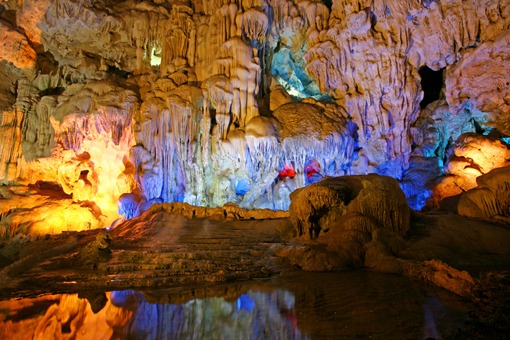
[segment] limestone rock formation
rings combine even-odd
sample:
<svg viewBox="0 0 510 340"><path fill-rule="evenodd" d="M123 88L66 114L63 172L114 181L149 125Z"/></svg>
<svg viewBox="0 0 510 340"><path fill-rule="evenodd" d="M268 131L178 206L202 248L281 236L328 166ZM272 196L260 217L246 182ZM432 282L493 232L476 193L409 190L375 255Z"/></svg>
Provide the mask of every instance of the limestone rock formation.
<svg viewBox="0 0 510 340"><path fill-rule="evenodd" d="M12 0L0 1L0 184L30 185L40 180L59 184L74 202L94 201L109 225L123 214L131 218L153 203L180 202L217 208L231 201L245 208L289 209L289 193L325 176L357 175L375 172L399 179L414 208L421 209L431 197L435 178L444 175L445 156L461 132L489 133L498 130L501 142L508 138L508 82L510 7L505 0L429 1L390 2L300 0L172 1ZM278 176L287 167L296 172L293 178ZM432 174L424 175L424 163L434 167ZM430 86L426 80L430 74L438 81ZM122 196L120 214L116 206Z"/></svg>
<svg viewBox="0 0 510 340"><path fill-rule="evenodd" d="M436 100L425 107L421 112L420 116L414 123L411 129L411 133L415 146L411 154L408 168L404 173L401 186L405 193L412 208L418 210L424 207L433 205L434 187L437 183L439 178L447 172L448 166L446 166L454 144L462 134L476 131L473 115L465 110L453 115L445 100ZM458 173L463 176L463 170ZM444 178L445 182L450 180Z"/></svg>
<svg viewBox="0 0 510 340"><path fill-rule="evenodd" d="M155 205L142 215L116 225L109 231L72 232L58 235L20 236L0 241L0 283L4 296L19 296L30 291L40 291L40 273L45 272L45 290L69 291L97 289L122 290L135 287L142 288L171 287L195 284L199 285L264 277L295 270L294 264L306 270L328 271L353 267L367 267L377 271L392 273L430 282L463 296L469 296L477 283L473 275L488 267L506 268L510 259L509 254L510 231L490 223L472 220L450 214L427 215L415 213L412 226L406 233L405 238L382 226L369 207L361 213L353 213L333 216L329 211L323 225L331 226L329 232L321 231L317 239L311 240L305 234L295 238L291 219L270 211L247 211L231 205L219 208L194 207L180 203ZM384 187L398 192L396 180L382 176L370 175L336 185L331 189L349 189L349 184L360 187L363 180L375 187ZM358 199L370 201L370 192L364 198L361 192L371 185L365 185L347 207ZM381 214L385 202L378 202L380 218L391 222L391 214ZM337 195L338 209L347 196ZM188 218L178 214L184 214L190 217L207 216L203 219ZM336 190L345 195L350 190ZM110 244L109 234L114 238ZM94 264L99 270L93 272ZM336 198L333 194L325 197ZM390 190L388 196L395 195Z"/></svg>
<svg viewBox="0 0 510 340"><path fill-rule="evenodd" d="M403 237L410 228L410 210L405 197L396 180L389 177L372 174L364 176L349 176L333 178L326 178L318 182L297 190L291 194L290 218L295 228L301 244L280 250L279 254L306 270L320 271L362 266L366 266L365 257L370 258L370 253L377 252L389 257L398 253L405 245Z"/></svg>
<svg viewBox="0 0 510 340"><path fill-rule="evenodd" d="M273 247L276 254L305 270L312 271L331 271L354 267L367 267L377 271L399 274L430 282L466 297L471 296L476 282L471 274L456 267L474 260L485 264L507 252L508 230L494 225L469 221L459 222L459 216L418 222L421 218L416 216L411 227L410 212L403 193L394 179L385 176L368 175L329 178L295 191L291 196L290 219L297 230L297 236L292 243ZM499 202L494 195L480 195L474 189L472 197L478 197L479 201L467 203L464 210L474 210L470 217L482 211L489 214L500 207L507 212L508 194L503 194ZM503 169L494 170L492 190L508 193L507 176Z"/></svg>
<svg viewBox="0 0 510 340"><path fill-rule="evenodd" d="M259 220L266 219L274 219L285 218L289 216L289 213L285 211L276 211L268 209L263 209L249 210L241 208L231 203L226 204L222 207L209 208L198 206L193 206L186 203L176 202L150 206L152 207L147 211L153 214L159 211L164 211L173 215L181 215L191 219L194 218L205 218L223 220L250 220L255 219Z"/></svg>
<svg viewBox="0 0 510 340"><path fill-rule="evenodd" d="M507 25L507 30L477 48L468 50L463 56L458 63L447 70L445 86L446 97L454 112L458 112L466 107L474 111L478 111L484 115L483 119L484 125L497 129L502 133L510 135L510 76L506 71L510 57L510 32ZM500 15L508 15L510 10L508 4L502 13L494 4L490 9L490 15L489 20L502 24ZM471 84L467 88L465 84Z"/></svg>
<svg viewBox="0 0 510 340"><path fill-rule="evenodd" d="M0 187L0 213L2 217L0 221L0 236L5 239L19 234L28 235L38 235L55 234L63 232L89 230L103 227L105 221L98 206L91 201L75 202L62 192L58 196L58 185L50 185L43 183L30 187Z"/></svg>
<svg viewBox="0 0 510 340"><path fill-rule="evenodd" d="M35 66L36 53L32 47L30 46L29 39L21 33L16 30L17 29L4 21L0 21L0 35L2 43L1 43L0 47L2 51L2 59L10 63L15 67L19 69L33 69Z"/></svg>
<svg viewBox="0 0 510 340"><path fill-rule="evenodd" d="M473 133L467 133L460 136L451 148L451 154L448 158L445 165L445 170L446 176L433 188L436 205L442 199L460 194L476 187L480 184L478 181L484 175L495 169L507 167L510 165L510 147L506 144L495 138L490 136L483 136Z"/></svg>
<svg viewBox="0 0 510 340"><path fill-rule="evenodd" d="M461 194L459 200L457 209L459 214L467 217L487 220L492 221L510 222L510 165L506 167L495 169L477 178L477 187L467 191Z"/></svg>
<svg viewBox="0 0 510 340"><path fill-rule="evenodd" d="M353 229L362 231L371 232L375 228L385 228L403 237L410 228L410 211L405 196L399 187L397 181L389 177L372 174L364 176L348 176L332 178L326 178L318 182L297 190L290 195L292 200L289 212L291 218L299 236L304 235L306 239L316 239L321 236L327 237L330 232Z"/></svg>
<svg viewBox="0 0 510 340"><path fill-rule="evenodd" d="M109 247L112 240L110 235L104 231L100 231L96 236L94 241L87 244L79 253L77 257L77 263L81 265L90 269L97 269L100 262L107 261L111 255L111 251Z"/></svg>

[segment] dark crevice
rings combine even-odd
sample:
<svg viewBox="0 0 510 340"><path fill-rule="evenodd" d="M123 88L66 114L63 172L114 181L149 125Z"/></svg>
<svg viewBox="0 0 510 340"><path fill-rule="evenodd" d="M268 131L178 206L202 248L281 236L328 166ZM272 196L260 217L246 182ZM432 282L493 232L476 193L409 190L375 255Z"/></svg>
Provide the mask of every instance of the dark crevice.
<svg viewBox="0 0 510 340"><path fill-rule="evenodd" d="M42 52L37 54L37 62L39 70L41 74L51 74L59 64L55 59L53 55L48 51L44 52Z"/></svg>
<svg viewBox="0 0 510 340"><path fill-rule="evenodd" d="M83 180L87 180L87 175L88 177L89 170L82 170L80 173L80 174L79 178Z"/></svg>
<svg viewBox="0 0 510 340"><path fill-rule="evenodd" d="M475 129L475 132L478 134L484 134L485 130L473 117L472 122Z"/></svg>
<svg viewBox="0 0 510 340"><path fill-rule="evenodd" d="M61 185L57 183L44 181L39 181L33 184L29 184L28 187L37 192L38 194L60 199L68 199L72 197L71 195L65 193Z"/></svg>
<svg viewBox="0 0 510 340"><path fill-rule="evenodd" d="M12 27L16 27L17 25L16 11L8 9L0 4L0 19L6 22L12 26Z"/></svg>
<svg viewBox="0 0 510 340"><path fill-rule="evenodd" d="M55 87L53 88L48 88L41 91L40 94L41 97L48 96L57 95L61 95L65 90L65 88L63 87Z"/></svg>
<svg viewBox="0 0 510 340"><path fill-rule="evenodd" d="M443 75L444 71L444 68L437 71L435 71L424 65L419 71L419 75L421 76L421 86L424 93L423 99L420 103L420 107L423 109L429 104L439 99L440 99L441 91L443 87L444 83L444 79Z"/></svg>
<svg viewBox="0 0 510 340"><path fill-rule="evenodd" d="M368 14L370 14L371 28L371 29L375 31L376 30L377 20L377 15L376 17L375 13L371 12Z"/></svg>
<svg viewBox="0 0 510 340"><path fill-rule="evenodd" d="M332 5L333 1L331 0L325 0L321 1L331 10L332 9Z"/></svg>
<svg viewBox="0 0 510 340"><path fill-rule="evenodd" d="M61 333L63 334L67 334L71 333L71 321L74 319L70 318L71 319L61 325Z"/></svg>
<svg viewBox="0 0 510 340"><path fill-rule="evenodd" d="M122 78L127 78L132 75L132 73L120 69L114 66L109 65L107 71L108 73L116 75Z"/></svg>

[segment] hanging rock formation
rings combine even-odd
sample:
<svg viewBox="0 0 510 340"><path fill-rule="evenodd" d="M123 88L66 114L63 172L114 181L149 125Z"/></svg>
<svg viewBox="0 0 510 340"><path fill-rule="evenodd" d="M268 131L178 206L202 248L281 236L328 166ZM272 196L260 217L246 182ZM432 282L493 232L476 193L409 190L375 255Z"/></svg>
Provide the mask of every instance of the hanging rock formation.
<svg viewBox="0 0 510 340"><path fill-rule="evenodd" d="M58 183L74 202L93 201L100 208L106 225L118 218L117 205L120 198L120 213L130 216L141 213L153 203L177 201L203 206L221 206L230 201L244 208L289 209L289 193L322 177L363 174L375 172L402 180L402 186L416 210L431 202L435 181L449 171L444 165L453 144L462 132L490 133L502 142L508 141L509 101L509 51L510 4L503 0L433 1L385 1L249 0L181 1L1 0L0 6L0 184ZM428 107L422 100L431 90L422 80L424 69L441 74L438 95ZM290 166L296 174L293 178L280 178L277 173Z"/></svg>

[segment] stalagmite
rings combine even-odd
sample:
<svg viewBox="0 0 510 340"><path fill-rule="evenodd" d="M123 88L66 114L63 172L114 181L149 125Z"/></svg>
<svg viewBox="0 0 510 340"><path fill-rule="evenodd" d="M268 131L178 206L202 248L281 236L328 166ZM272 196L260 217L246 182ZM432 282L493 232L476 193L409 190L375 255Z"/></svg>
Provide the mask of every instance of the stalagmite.
<svg viewBox="0 0 510 340"><path fill-rule="evenodd" d="M101 338L143 337L169 338L171 333L239 338L246 325L257 337L314 338L317 334L299 333L304 314L310 326L316 319L304 308L319 300L322 312L339 307L306 277L304 293L298 299L283 291L270 293L268 327L259 322L260 299L246 300L238 281L280 276L261 285L260 279L253 283L259 290L283 280L302 281L296 270L329 271L360 267L426 281L476 301L474 305L494 323L483 331L508 323L502 314L480 308L480 301L500 299L501 286L477 281L476 274L487 269L509 268L510 257L510 63L510 0L0 0L0 283L1 299L16 297L11 303L0 302L0 338L26 337ZM443 319L434 320L437 300L421 294L407 306L419 313L420 334L409 336L407 327L398 330L403 337L464 338L466 334L441 332ZM178 324L184 316L209 316L217 312L228 333L218 334L214 323ZM210 305L197 299L218 283L226 286L216 289L233 300L211 299ZM374 288L396 278L359 270L363 283L375 274ZM378 336L366 329L362 336L342 320L348 338ZM156 331L143 333L150 317L165 324ZM50 297L46 291L83 291L82 295ZM138 294L125 289L165 288L164 292ZM147 302L162 294L167 301L164 307ZM407 296L392 286L386 299ZM29 294L39 296L27 303L17 298ZM173 305L172 299L190 301L183 306ZM330 323L338 317L317 315ZM348 298L341 301L348 310L352 308ZM369 286L355 284L363 294ZM333 299L339 297L335 278ZM365 303L358 310L368 315ZM45 314L36 311L49 305ZM423 309L415 303L423 299Z"/></svg>
<svg viewBox="0 0 510 340"><path fill-rule="evenodd" d="M288 209L290 192L328 176L365 174L374 172L397 178L415 209L434 206L449 192L475 186L475 169L449 157L460 134L468 132L487 135L508 144L507 79L509 7L504 1L420 2L280 0L260 1L129 1L117 2L78 0L37 1L1 1L0 86L0 134L5 142L0 145L0 180L4 184L34 184L41 180L59 184L76 200L92 200L111 216L121 195L120 210L132 217L157 202L177 201L206 206L219 206L231 201L246 208ZM286 167L294 169L294 177L278 176ZM90 155L90 164L75 160L86 152ZM437 83L427 84L427 75L432 75ZM456 183L452 178L463 178L464 184Z"/></svg>

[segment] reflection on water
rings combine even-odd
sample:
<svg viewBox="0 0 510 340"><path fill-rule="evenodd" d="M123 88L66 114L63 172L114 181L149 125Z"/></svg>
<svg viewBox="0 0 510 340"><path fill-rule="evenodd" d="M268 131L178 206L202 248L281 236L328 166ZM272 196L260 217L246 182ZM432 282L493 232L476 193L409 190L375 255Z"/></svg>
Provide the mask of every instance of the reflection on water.
<svg viewBox="0 0 510 340"><path fill-rule="evenodd" d="M153 292L121 291L91 294L49 295L34 298L0 301L0 339L228 339L307 339L324 338L337 339L370 338L399 339L452 338L464 324L469 305L451 294L414 283L405 278L363 271L350 271L341 273L303 274L277 278L261 282L243 283L228 286L201 288L200 292L194 288L183 288Z"/></svg>
<svg viewBox="0 0 510 340"><path fill-rule="evenodd" d="M294 297L289 293L282 290L276 290L272 292L249 292L242 295L233 301L227 301L223 298L215 297L200 299L195 299L182 304L156 304L148 303L140 293L130 291L114 292L110 295L112 303L116 306L132 312L130 319L125 323L119 324L115 327L117 331L116 335L134 337L144 339L264 339L272 337L283 339L302 338L297 327L293 313L294 305Z"/></svg>

